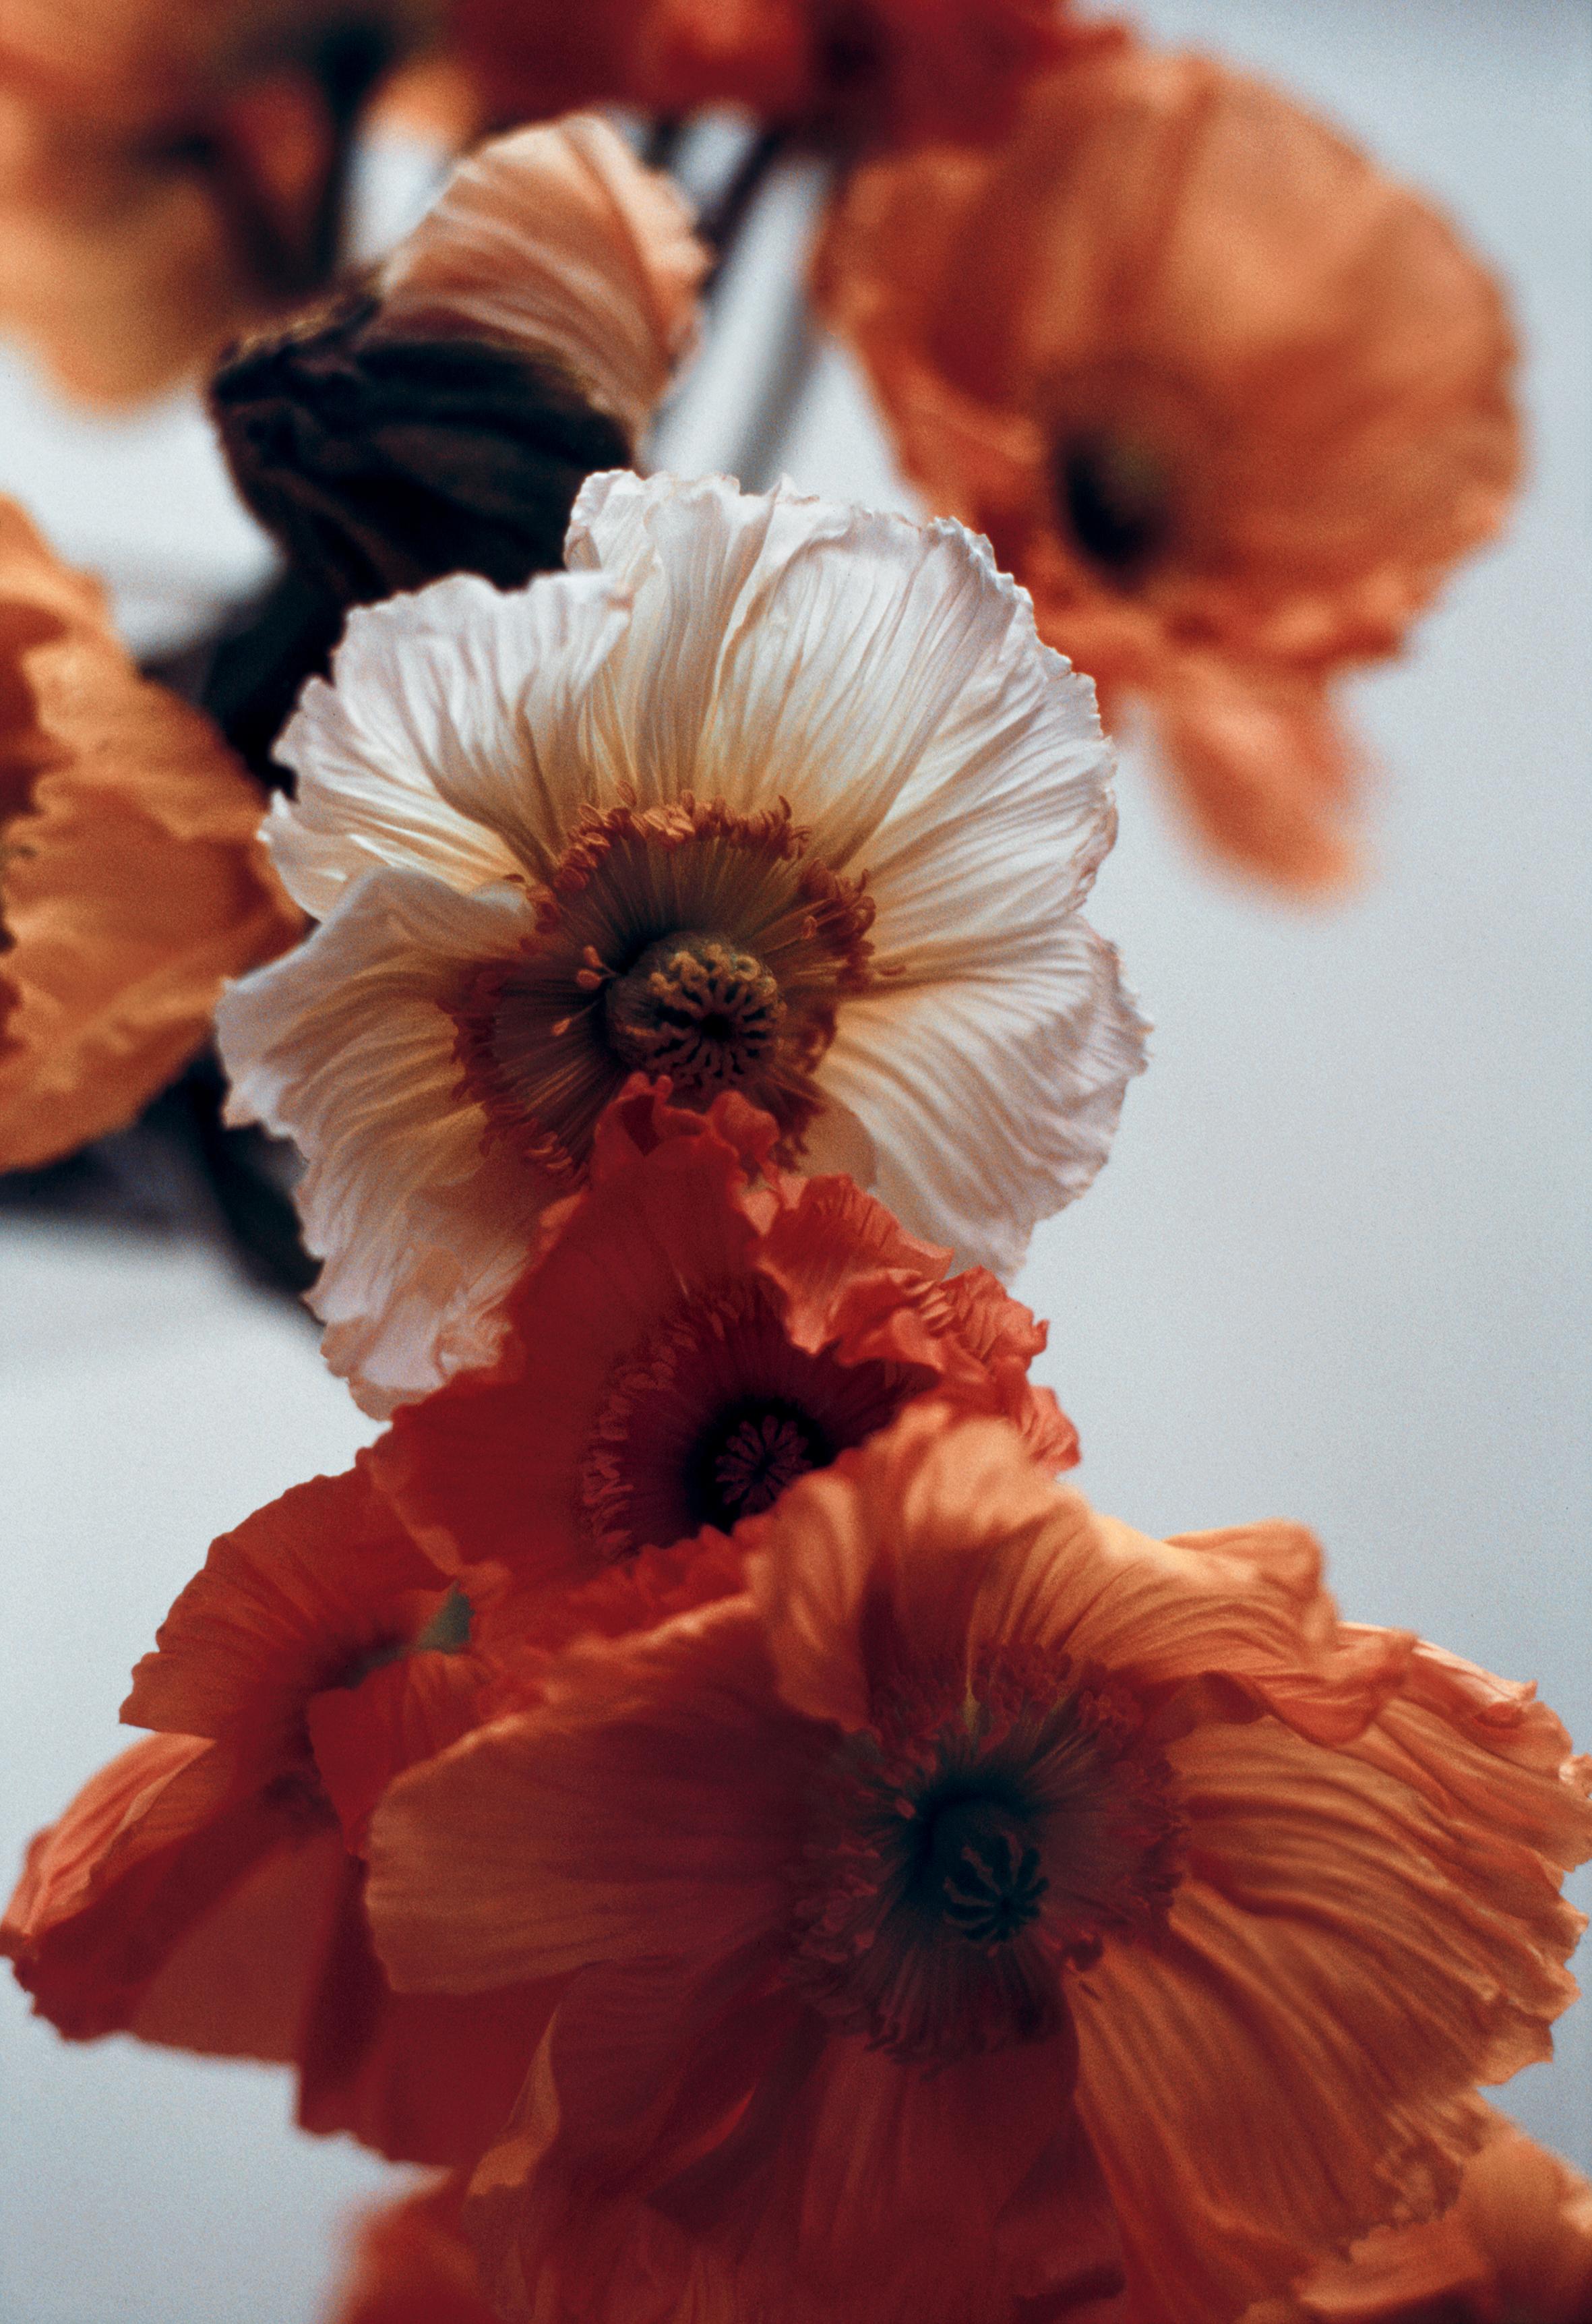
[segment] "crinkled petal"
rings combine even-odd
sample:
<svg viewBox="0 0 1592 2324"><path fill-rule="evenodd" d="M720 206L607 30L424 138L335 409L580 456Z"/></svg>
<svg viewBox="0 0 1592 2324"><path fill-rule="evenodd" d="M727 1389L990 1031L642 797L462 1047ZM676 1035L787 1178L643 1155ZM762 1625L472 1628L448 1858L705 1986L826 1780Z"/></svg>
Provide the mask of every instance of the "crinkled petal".
<svg viewBox="0 0 1592 2324"><path fill-rule="evenodd" d="M710 262L691 231L691 211L667 175L641 169L617 132L599 115L577 115L489 143L460 166L428 217L389 258L381 279L384 325L466 332L519 348L535 362L552 362L637 441L696 334L696 290Z"/></svg>
<svg viewBox="0 0 1592 2324"><path fill-rule="evenodd" d="M350 2275L340 2290L331 2324L498 2324L481 2288L474 2252L458 2227L458 2213L462 2187L452 2180L371 2213L360 2227Z"/></svg>
<svg viewBox="0 0 1592 2324"><path fill-rule="evenodd" d="M454 1021L444 1004L456 978L471 964L512 953L530 925L522 896L507 887L466 899L419 871L372 873L308 942L283 962L231 988L217 1011L217 1034L234 1087L232 1119L257 1119L298 1143L309 1160L297 1195L307 1244L326 1261L310 1302L328 1326L323 1348L333 1370L349 1378L362 1407L382 1416L398 1401L425 1394L457 1368L491 1360L502 1329L498 1304L529 1256L538 1216L556 1190L549 1180L488 1140L484 1111L459 1096Z"/></svg>
<svg viewBox="0 0 1592 2324"><path fill-rule="evenodd" d="M317 1960L317 1976L298 2038L299 2126L321 2135L345 2132L392 2160L460 2167L472 2163L506 2122L557 1997L557 1987L522 1985L467 1997L442 1994L393 1994L372 1950L365 1911L363 1867L341 1857L337 1907Z"/></svg>
<svg viewBox="0 0 1592 2324"><path fill-rule="evenodd" d="M1148 2324L1215 2324L1301 2273L1312 2258L1404 2207L1435 2209L1452 2198L1460 2165L1482 2137L1480 2110L1463 2094L1477 2078L1495 2079L1549 2052L1547 2027L1575 1993L1562 1962L1578 1926L1541 1863L1532 1886L1520 1856L1461 1813L1447 1821L1352 1747L1323 1750L1269 1720L1247 1726L1207 1725L1173 1747L1172 1757L1191 1833L1189 1870L1174 1898L1168 1937L1155 1947L1112 1946L1072 1989L1081 2047L1079 2101L1123 2219L1136 2313Z"/></svg>
<svg viewBox="0 0 1592 2324"><path fill-rule="evenodd" d="M584 794L579 734L583 696L625 622L624 597L606 576L540 576L524 589L505 594L474 574L459 574L375 607L354 609L334 659L332 683L312 679L276 751L299 776L297 798L277 802L267 832L274 860L289 889L307 910L324 919L349 881L380 865L417 866L465 893L526 869L539 874L559 850Z"/></svg>
<svg viewBox="0 0 1592 2324"><path fill-rule="evenodd" d="M875 1155L874 1189L911 1231L952 1243L960 1263L987 1266L1004 1279L1019 1266L1035 1225L1084 1191L1108 1157L1128 1081L1144 1068L1146 1027L1122 982L1116 951L1080 919L1053 930L1045 953L1008 971L962 974L931 985L868 992L847 1003L818 1074L820 1087L861 1125Z"/></svg>
<svg viewBox="0 0 1592 2324"><path fill-rule="evenodd" d="M180 1593L157 1634L157 1646L137 1665L122 1715L127 1724L225 1741L244 1763L269 1780L302 1757L305 1703L320 1689L341 1682L363 1657L389 1649L404 1635L403 1610L446 1590L446 1579L415 1546L361 1469L299 1484L214 1542L202 1569Z"/></svg>
<svg viewBox="0 0 1592 2324"><path fill-rule="evenodd" d="M924 840L928 795L950 787L949 805L1017 780L1037 725L1034 696L1050 705L1049 740L1063 746L1062 784L1083 772L1078 798L1055 835L1054 853L1065 861L1095 850L1105 816L1103 746L1073 733L1089 689L1035 640L1028 601L996 568L987 544L948 521L927 524L799 495L787 483L768 495L741 495L728 479L642 478L618 472L590 478L575 504L566 553L572 570L600 569L635 594L631 623L595 687L593 710L608 781L631 782L644 806L688 791L750 812L783 796L831 868L867 869L881 824L898 803L904 813L902 883L916 888L920 933L932 874L911 864ZM1066 896L1076 868L1054 887Z"/></svg>

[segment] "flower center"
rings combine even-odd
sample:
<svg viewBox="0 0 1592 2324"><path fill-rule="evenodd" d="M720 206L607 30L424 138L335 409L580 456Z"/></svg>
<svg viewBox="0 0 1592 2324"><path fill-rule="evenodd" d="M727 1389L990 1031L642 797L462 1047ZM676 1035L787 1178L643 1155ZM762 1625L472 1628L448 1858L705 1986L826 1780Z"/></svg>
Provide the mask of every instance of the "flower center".
<svg viewBox="0 0 1592 2324"><path fill-rule="evenodd" d="M785 1010L776 979L756 956L719 934L682 931L650 943L628 971L607 984L604 994L607 1038L615 1054L626 1066L656 1076L667 1074L680 1097L705 1096L751 1082L774 1055Z"/></svg>
<svg viewBox="0 0 1592 2324"><path fill-rule="evenodd" d="M1040 1869L1039 1849L1031 1843L1031 1819L998 1799L977 1794L952 1799L929 1813L925 1850L926 1864L940 1890L943 1919L971 1942L988 1946L1008 1942L1037 1917L1050 1884Z"/></svg>
<svg viewBox="0 0 1592 2324"><path fill-rule="evenodd" d="M695 1451L691 1496L706 1521L727 1532L743 1517L763 1513L796 1478L831 1462L836 1450L816 1416L791 1400L778 1397L752 1397L717 1416Z"/></svg>
<svg viewBox="0 0 1592 2324"><path fill-rule="evenodd" d="M759 1277L701 1290L686 1300L614 1364L578 1468L576 1489L582 1526L601 1561L623 1559L648 1546L665 1547L712 1526L723 1532L770 1508L788 1485L884 1426L932 1378L925 1368L875 1360L846 1363L831 1349L812 1351L793 1344L774 1300Z"/></svg>
<svg viewBox="0 0 1592 2324"><path fill-rule="evenodd" d="M1074 1672L1065 1655L1012 1648L987 1656L972 1678L953 1671L899 1674L867 1728L839 1741L814 1795L811 1828L795 1873L788 1977L824 2014L901 2060L929 2063L1048 2038L1065 2019L1063 1972L1089 1966L1109 1939L1128 1939L1161 1924L1174 1885L1182 1822L1170 1797L1170 1770L1141 1735L1136 1709L1104 1679Z"/></svg>
<svg viewBox="0 0 1592 2324"><path fill-rule="evenodd" d="M668 1079L679 1102L707 1105L722 1090L737 1089L772 1115L781 1130L781 1159L794 1160L821 1102L813 1074L834 1034L839 1004L870 983L869 930L874 908L863 885L814 859L785 804L748 815L686 796L663 807L586 808L535 899L535 931L514 952L465 971L449 1004L463 1075L460 1094L483 1108L489 1137L504 1141L523 1159L566 1180L583 1175L598 1117L634 1070Z"/></svg>
<svg viewBox="0 0 1592 2324"><path fill-rule="evenodd" d="M1054 453L1053 484L1059 513L1081 554L1114 583L1128 585L1168 546L1173 512L1171 481L1164 464L1143 439L1095 428L1063 438Z"/></svg>

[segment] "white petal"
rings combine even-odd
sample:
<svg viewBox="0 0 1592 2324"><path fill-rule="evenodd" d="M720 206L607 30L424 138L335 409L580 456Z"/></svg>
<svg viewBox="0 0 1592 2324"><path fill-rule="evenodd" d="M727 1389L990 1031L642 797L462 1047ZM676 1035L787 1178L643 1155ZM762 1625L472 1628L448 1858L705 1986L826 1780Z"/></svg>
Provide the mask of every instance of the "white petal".
<svg viewBox="0 0 1592 2324"><path fill-rule="evenodd" d="M1115 836L1114 755L1101 731L1092 683L1036 639L1029 600L1013 588L1005 636L970 680L925 754L916 776L870 841L864 857L878 916L872 934L877 964L908 982L1049 956L1054 932L1081 904Z"/></svg>
<svg viewBox="0 0 1592 2324"><path fill-rule="evenodd" d="M594 727L608 779L632 782L644 802L689 790L747 810L785 797L832 868L870 860L867 842L889 812L952 780L958 753L985 753L1007 664L1027 664L1030 692L1043 663L1026 600L995 567L988 545L948 520L925 523L800 496L787 484L765 495L742 495L723 477L682 481L609 474L589 478L575 505L566 549L570 568L607 572L634 594L632 622L594 690ZM1065 667L1053 655L1044 666L1056 679Z"/></svg>
<svg viewBox="0 0 1592 2324"><path fill-rule="evenodd" d="M1083 1192L1107 1157L1128 1080L1144 1068L1146 1025L1121 984L1116 952L1080 918L1055 930L1045 962L892 991L887 988L842 1004L835 1039L818 1072L820 1086L853 1114L871 1139L877 1158L874 1189L911 1231L953 1248L961 1264L982 1264L1008 1277L1020 1263L1034 1226Z"/></svg>
<svg viewBox="0 0 1592 2324"><path fill-rule="evenodd" d="M311 680L277 749L299 776L297 798L276 804L266 834L283 881L304 908L324 918L347 882L380 865L416 865L465 893L522 868L541 872L586 790L578 737L582 694L626 622L623 594L600 576L540 576L525 589L505 594L474 575L459 575L352 614L328 683Z"/></svg>
<svg viewBox="0 0 1592 2324"><path fill-rule="evenodd" d="M459 1099L454 1021L440 1001L465 964L512 952L532 926L522 895L504 888L462 899L442 881L410 870L373 872L348 891L332 917L296 953L231 986L217 1009L217 1038L234 1087L229 1119L257 1119L296 1141L308 1164L297 1194L308 1247L326 1260L309 1303L328 1326L323 1349L333 1370L350 1378L361 1406L377 1416L435 1388L456 1370L490 1360L502 1329L496 1307L525 1260L548 1184L484 1140L482 1108Z"/></svg>

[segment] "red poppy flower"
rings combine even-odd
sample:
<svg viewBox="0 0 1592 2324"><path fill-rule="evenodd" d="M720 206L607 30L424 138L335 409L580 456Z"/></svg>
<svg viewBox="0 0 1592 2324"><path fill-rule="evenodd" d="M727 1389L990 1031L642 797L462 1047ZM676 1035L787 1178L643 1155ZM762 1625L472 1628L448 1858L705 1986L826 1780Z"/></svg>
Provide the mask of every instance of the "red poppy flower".
<svg viewBox="0 0 1592 2324"><path fill-rule="evenodd" d="M1013 134L986 154L918 150L873 161L854 174L833 214L816 270L823 307L862 357L905 464L934 506L989 534L999 561L1031 590L1041 633L1096 680L1109 721L1130 703L1144 707L1182 798L1208 842L1238 862L1298 887L1330 881L1348 869L1355 752L1327 694L1328 680L1354 663L1393 652L1456 561L1498 530L1521 464L1510 326L1498 284L1440 214L1281 93L1206 58L1133 46L1049 74L1029 89Z"/></svg>
<svg viewBox="0 0 1592 2324"><path fill-rule="evenodd" d="M483 1603L483 1633L509 1651L548 1619L567 1635L566 1593L649 1549L696 1543L724 1589L740 1586L724 1536L773 1503L787 1484L888 1425L907 1402L927 1394L1014 1419L1052 1469L1077 1460L1076 1435L1049 1393L1026 1377L1045 1331L981 1268L948 1277L949 1254L904 1232L886 1209L842 1176L800 1178L776 1167L777 1122L731 1093L704 1114L670 1105L662 1088L637 1080L599 1124L589 1186L548 1216L545 1250L510 1298L508 1334L499 1360L400 1410L367 1457L372 1474L439 1564L502 1563L512 1577L511 1611ZM659 1568L636 1586L657 1591Z"/></svg>
<svg viewBox="0 0 1592 2324"><path fill-rule="evenodd" d="M137 1670L123 1718L157 1730L94 1777L58 1824L36 1838L0 1936L38 2010L72 2039L126 2030L145 2040L203 2052L291 2061L299 2069L299 2122L315 2132L346 2130L394 2158L453 2164L471 2160L503 2120L547 2015L543 1996L523 1987L474 2002L392 1995L371 1950L363 1902L368 1814L393 1774L455 1739L474 1722L483 1671L463 1639L468 1611L357 1473L299 1486L217 1541Z"/></svg>
<svg viewBox="0 0 1592 2324"><path fill-rule="evenodd" d="M925 1406L787 1494L752 1532L748 1592L633 1637L573 1648L548 1676L540 1707L479 1731L394 1784L373 1821L370 1904L379 1949L399 1985L466 1993L519 1978L570 1976L511 2126L478 2171L465 2218L502 2314L590 2324L726 2314L861 2324L1012 2324L1127 2293L1135 2324L1222 2324L1377 2221L1439 2208L1486 2129L1471 2087L1546 2054L1580 1919L1560 1896L1561 1868L1592 1851L1591 1771L1528 1688L1511 1688L1402 1634L1339 1625L1310 1537L1285 1525L1154 1543L1046 1480L1008 1425Z"/></svg>

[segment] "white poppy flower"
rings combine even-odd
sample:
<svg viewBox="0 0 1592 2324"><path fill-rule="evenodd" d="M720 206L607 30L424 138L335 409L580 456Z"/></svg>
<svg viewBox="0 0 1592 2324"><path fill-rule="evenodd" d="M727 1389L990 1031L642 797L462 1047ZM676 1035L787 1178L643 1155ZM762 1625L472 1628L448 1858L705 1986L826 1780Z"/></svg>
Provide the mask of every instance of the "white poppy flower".
<svg viewBox="0 0 1592 2324"><path fill-rule="evenodd" d="M218 1013L235 1120L259 1119L297 1140L308 1164L299 1193L308 1241L327 1261L313 1297L332 1365L378 1415L495 1351L498 1302L533 1248L539 1213L579 1181L599 1112L634 1071L669 1075L677 1099L701 1103L732 1087L774 1114L794 1167L851 1172L915 1230L1005 1274L1018 1264L1034 1224L1082 1191L1105 1159L1128 1078L1142 1068L1144 1026L1120 983L1116 954L1078 915L1115 828L1109 761L1090 682L1036 639L1030 601L968 531L775 492L615 473L592 477L575 508L565 572L507 595L466 576L353 614L329 683L312 682L278 751L298 771L297 799L275 805L266 833L288 889L324 925L296 953L233 986Z"/></svg>

